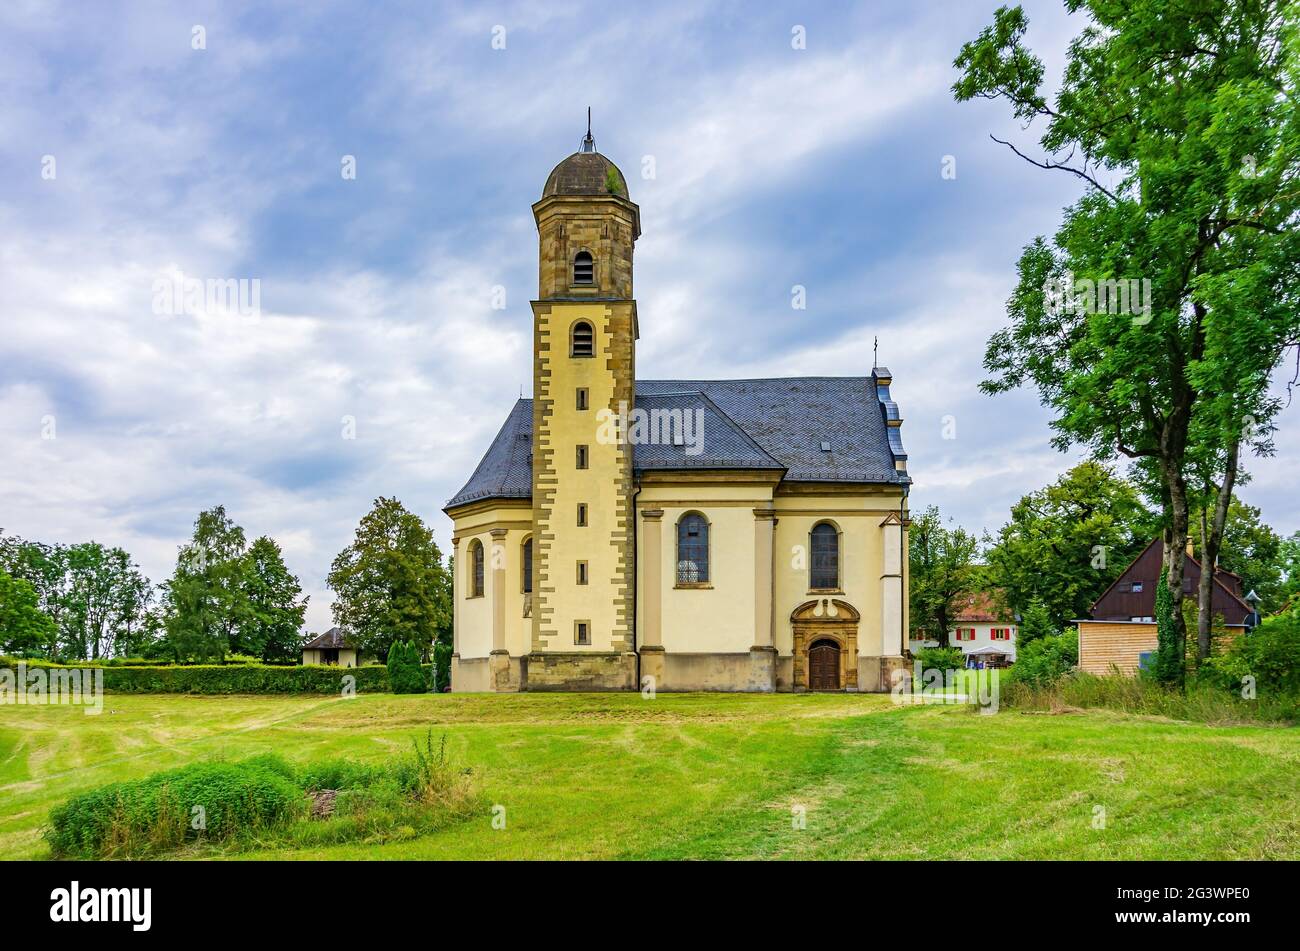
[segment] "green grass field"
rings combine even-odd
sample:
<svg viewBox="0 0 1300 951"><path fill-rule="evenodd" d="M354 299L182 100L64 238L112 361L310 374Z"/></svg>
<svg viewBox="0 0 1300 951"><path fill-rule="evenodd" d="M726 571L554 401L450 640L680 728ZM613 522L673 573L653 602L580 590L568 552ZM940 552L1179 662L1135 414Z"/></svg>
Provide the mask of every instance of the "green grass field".
<svg viewBox="0 0 1300 951"><path fill-rule="evenodd" d="M100 717L72 707L0 706L0 857L41 859L47 852L39 832L51 807L78 790L209 757L239 758L272 750L295 762L340 755L374 760L404 748L430 728L447 734L456 759L473 768L487 803L505 806L506 828L494 830L490 813L432 836L382 845L352 844L308 851L241 853L238 858L894 858L1139 859L1300 858L1300 730L1266 727L1214 727L1095 711L1050 716L1009 712L984 717L962 707L893 707L888 697L861 695L659 695L531 695L511 696L214 697L108 695ZM805 828L793 828L797 805L805 810Z"/></svg>

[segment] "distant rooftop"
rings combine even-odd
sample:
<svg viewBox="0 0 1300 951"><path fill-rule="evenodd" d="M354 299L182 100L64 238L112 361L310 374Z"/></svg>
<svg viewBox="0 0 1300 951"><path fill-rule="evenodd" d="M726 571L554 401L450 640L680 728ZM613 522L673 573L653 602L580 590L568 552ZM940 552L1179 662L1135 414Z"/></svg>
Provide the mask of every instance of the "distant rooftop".
<svg viewBox="0 0 1300 951"><path fill-rule="evenodd" d="M317 636L303 645L303 649L334 649L349 648L353 646L349 641L349 637L342 628L336 626Z"/></svg>

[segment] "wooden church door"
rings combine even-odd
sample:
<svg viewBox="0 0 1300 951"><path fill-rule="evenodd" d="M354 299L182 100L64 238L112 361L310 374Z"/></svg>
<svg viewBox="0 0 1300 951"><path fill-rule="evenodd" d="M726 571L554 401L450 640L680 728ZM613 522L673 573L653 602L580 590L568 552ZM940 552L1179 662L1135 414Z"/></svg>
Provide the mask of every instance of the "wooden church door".
<svg viewBox="0 0 1300 951"><path fill-rule="evenodd" d="M827 640L820 640L810 646L808 653L809 661L809 690L841 690L840 675L840 649L837 643Z"/></svg>

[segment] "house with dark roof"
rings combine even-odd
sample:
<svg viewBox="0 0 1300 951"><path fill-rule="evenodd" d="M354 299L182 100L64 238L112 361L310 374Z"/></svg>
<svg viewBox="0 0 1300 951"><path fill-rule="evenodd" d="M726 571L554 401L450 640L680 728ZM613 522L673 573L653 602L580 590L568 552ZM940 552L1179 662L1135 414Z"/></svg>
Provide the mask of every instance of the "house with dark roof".
<svg viewBox="0 0 1300 951"><path fill-rule="evenodd" d="M580 150L556 165L532 209L539 234L539 293L533 304L533 397L516 402L468 480L444 508L453 521L455 554L453 691L582 690L885 690L904 662L907 625L906 529L909 477L890 371L880 366L860 375L720 380L635 378L635 352L642 325L632 290L634 243L641 233L639 211L617 166L598 152L589 132Z"/></svg>
<svg viewBox="0 0 1300 951"><path fill-rule="evenodd" d="M356 644L342 628L334 627L312 638L303 645L303 653L302 664L307 665L325 665L349 667L357 667L360 662L360 653Z"/></svg>
<svg viewBox="0 0 1300 951"><path fill-rule="evenodd" d="M1157 537L1133 560L1092 605L1087 619L1078 619L1080 669L1090 673L1105 674L1113 667L1129 674L1144 666L1156 648L1155 589L1163 571L1163 540ZM1216 566L1211 594L1211 610L1216 619L1220 617L1230 637L1234 637L1248 629L1256 615L1242 591L1242 578ZM1184 566L1183 594L1196 603L1202 569L1189 540Z"/></svg>

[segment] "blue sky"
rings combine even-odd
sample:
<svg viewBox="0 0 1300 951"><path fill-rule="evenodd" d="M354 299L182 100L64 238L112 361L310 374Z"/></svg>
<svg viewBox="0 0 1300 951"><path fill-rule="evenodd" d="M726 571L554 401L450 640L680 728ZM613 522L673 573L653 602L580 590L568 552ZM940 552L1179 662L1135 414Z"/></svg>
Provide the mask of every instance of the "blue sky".
<svg viewBox="0 0 1300 951"><path fill-rule="evenodd" d="M451 525L439 509L467 477L531 375L531 298L536 292L536 236L530 210L551 167L578 146L591 105L597 147L621 166L643 213L635 276L641 328L637 372L645 378L868 374L877 334L882 362L893 369L918 506L934 503L972 530L997 529L1014 501L1072 464L1048 445L1047 416L1030 391L990 399L978 393L985 339L1002 324L1020 247L1054 227L1080 189L1070 176L1031 168L988 139L989 133L1034 143L999 104L952 102L953 56L991 17L995 2L876 4L665 3L661 4L40 3L9 0L0 11L0 383L0 527L33 539L121 544L160 582L199 510L221 502L250 535L274 535L311 597L309 628L328 626L327 567L375 496L395 495L429 521L445 547ZM260 280L260 320L220 312L160 317L152 307L154 281L177 275ZM1239 493L1284 534L1300 527L1294 479L1296 408L1282 414L1278 457L1249 463L1255 479ZM1083 25L1055 3L1030 2L1030 43L1058 76L1066 43ZM790 308L794 284L807 287L807 310ZM945 155L956 159L956 179L940 176ZM339 174L347 155L356 157L356 179ZM806 49L792 49L793 27L805 28ZM943 439L944 416L955 418L956 439ZM343 439L343 417L355 418L355 439ZM206 49L192 49L194 26L202 26ZM505 288L505 308L493 309L493 287Z"/></svg>

